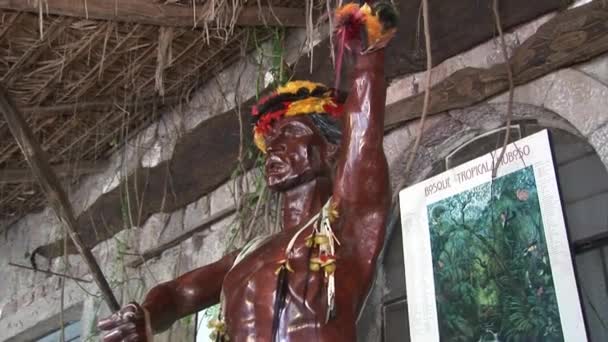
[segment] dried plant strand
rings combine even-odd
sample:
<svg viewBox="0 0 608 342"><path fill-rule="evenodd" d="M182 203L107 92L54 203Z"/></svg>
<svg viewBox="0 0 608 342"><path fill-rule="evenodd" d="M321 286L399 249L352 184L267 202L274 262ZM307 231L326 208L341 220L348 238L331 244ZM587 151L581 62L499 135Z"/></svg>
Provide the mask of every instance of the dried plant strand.
<svg viewBox="0 0 608 342"><path fill-rule="evenodd" d="M65 324L64 320L65 300L65 278L61 277L60 280L61 284L60 307L60 341L65 342ZM63 250L64 272L68 273L69 263L67 251L67 238L68 238L66 230L64 226L63 231Z"/></svg>
<svg viewBox="0 0 608 342"><path fill-rule="evenodd" d="M167 66L171 63L171 53L172 55L171 47L174 35L173 28L171 27L161 27L159 30L159 37L156 72L155 75L155 89L161 96L165 96L165 91L163 79L164 71Z"/></svg>
<svg viewBox="0 0 608 342"><path fill-rule="evenodd" d="M500 47L504 58L507 71L509 86L509 94L507 106L506 121L506 127L505 136L501 152L493 168L492 175L492 179L496 178L499 167L505 155L510 136L512 116L512 111L514 96L514 85L513 74L506 43L500 17L498 0L493 0L493 13L496 27L498 31L500 40Z"/></svg>
<svg viewBox="0 0 608 342"><path fill-rule="evenodd" d="M89 17L88 4L87 0L83 0L84 4L85 17L88 21Z"/></svg>
<svg viewBox="0 0 608 342"><path fill-rule="evenodd" d="M420 143L424 132L424 128L429 107L432 70L433 67L432 62L431 41L429 19L428 0L422 0L422 12L425 38L426 58L427 66L425 88L425 92L423 104L423 108L416 137L415 142L406 165L404 176L407 179L413 165L413 163L416 158Z"/></svg>
<svg viewBox="0 0 608 342"><path fill-rule="evenodd" d="M333 30L334 32L333 15L333 10L331 6L331 0L327 0L326 3L326 9L328 17L328 29L329 35L330 51L330 55L334 68L336 67L335 52L334 37Z"/></svg>
<svg viewBox="0 0 608 342"><path fill-rule="evenodd" d="M313 14L314 0L305 0L306 24L306 37L308 52L310 56L310 73L314 72L313 71L314 63L314 31Z"/></svg>
<svg viewBox="0 0 608 342"><path fill-rule="evenodd" d="M14 267L31 270L36 272L40 272L48 275L60 277L69 279L73 280L77 282L90 283L93 281L84 279L71 276L72 275L58 273L48 270L44 270L27 266L10 262L9 261L8 265Z"/></svg>
<svg viewBox="0 0 608 342"><path fill-rule="evenodd" d="M196 1L193 0L192 2L193 16L193 28L196 28L198 23L197 12Z"/></svg>
<svg viewBox="0 0 608 342"><path fill-rule="evenodd" d="M265 185L264 185L260 193L255 207L253 212L251 216L251 220L245 231L246 240L253 238L252 233L256 223L259 215L259 211L263 202L265 201L266 197L267 186Z"/></svg>
<svg viewBox="0 0 608 342"><path fill-rule="evenodd" d="M111 32L112 32L113 27L112 23L107 26L106 33L104 39L101 59L99 65L101 66L99 67L98 80L100 80L101 82L103 72L103 68L106 56L106 51Z"/></svg>
<svg viewBox="0 0 608 342"><path fill-rule="evenodd" d="M264 25L265 26L267 26L266 16L264 14L262 10L262 7L261 0L258 0L256 1L258 9L258 13L261 18Z"/></svg>
<svg viewBox="0 0 608 342"><path fill-rule="evenodd" d="M47 1L45 0L38 0L38 16L39 30L40 40L43 40L44 36L44 31L43 12L43 1Z"/></svg>

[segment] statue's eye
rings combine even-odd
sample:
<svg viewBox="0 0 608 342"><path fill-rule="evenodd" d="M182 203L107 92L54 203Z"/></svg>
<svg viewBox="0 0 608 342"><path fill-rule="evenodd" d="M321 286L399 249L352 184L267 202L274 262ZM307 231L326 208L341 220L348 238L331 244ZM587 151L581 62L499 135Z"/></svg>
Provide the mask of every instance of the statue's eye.
<svg viewBox="0 0 608 342"><path fill-rule="evenodd" d="M305 128L298 125L289 125L284 127L283 132L285 136L292 137L300 137L309 134L309 130Z"/></svg>

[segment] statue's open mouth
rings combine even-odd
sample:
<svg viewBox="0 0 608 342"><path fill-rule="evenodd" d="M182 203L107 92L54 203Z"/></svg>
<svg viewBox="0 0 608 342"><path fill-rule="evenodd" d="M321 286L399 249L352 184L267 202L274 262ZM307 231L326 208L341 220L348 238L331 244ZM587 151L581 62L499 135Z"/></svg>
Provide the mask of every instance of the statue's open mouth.
<svg viewBox="0 0 608 342"><path fill-rule="evenodd" d="M270 157L266 164L266 171L267 175L273 175L282 174L286 172L289 167L287 163L286 163L281 159L277 157Z"/></svg>

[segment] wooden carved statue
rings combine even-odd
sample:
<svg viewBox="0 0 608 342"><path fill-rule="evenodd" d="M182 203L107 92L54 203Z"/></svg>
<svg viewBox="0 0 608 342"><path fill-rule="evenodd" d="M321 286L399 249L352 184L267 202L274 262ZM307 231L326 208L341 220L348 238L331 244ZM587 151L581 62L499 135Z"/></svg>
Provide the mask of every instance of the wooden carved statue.
<svg viewBox="0 0 608 342"><path fill-rule="evenodd" d="M337 33L340 61L345 50L355 56L353 82L344 104L338 92L316 83L305 81L289 82L261 100L253 109L252 114L257 121L254 130L256 144L265 154L265 176L270 188L283 193L283 230L275 235L256 238L244 247L209 265L199 268L151 289L142 304L130 303L118 312L99 322L98 327L106 332L103 341L150 341L153 333L167 330L176 320L221 302L221 315L215 323L215 341L314 341L349 342L356 341L356 320L374 275L376 259L382 247L390 199L388 169L382 145L386 89L384 73L384 47L393 35L395 14L392 7L383 2L370 5L347 4L337 11Z"/></svg>

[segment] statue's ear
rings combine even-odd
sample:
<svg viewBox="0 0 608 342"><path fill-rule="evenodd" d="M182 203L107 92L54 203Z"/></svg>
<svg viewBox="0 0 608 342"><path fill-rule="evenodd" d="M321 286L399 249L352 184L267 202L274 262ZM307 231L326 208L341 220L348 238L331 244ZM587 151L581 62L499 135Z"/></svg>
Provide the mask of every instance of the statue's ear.
<svg viewBox="0 0 608 342"><path fill-rule="evenodd" d="M335 162L337 158L339 149L339 145L330 143L327 143L325 150L325 160L329 163L327 164L333 165Z"/></svg>

